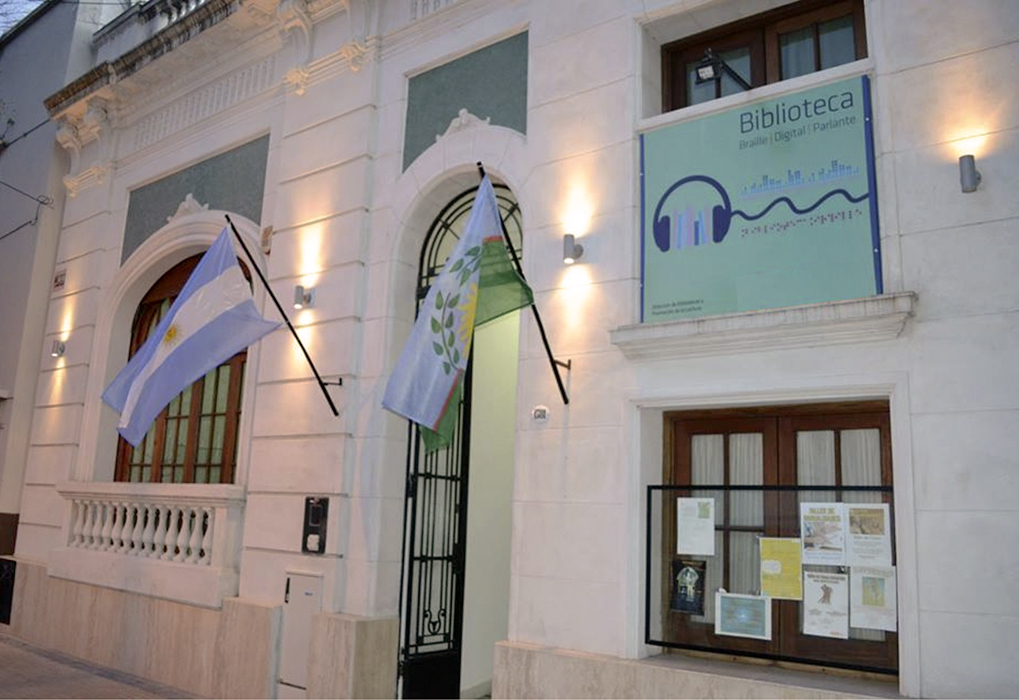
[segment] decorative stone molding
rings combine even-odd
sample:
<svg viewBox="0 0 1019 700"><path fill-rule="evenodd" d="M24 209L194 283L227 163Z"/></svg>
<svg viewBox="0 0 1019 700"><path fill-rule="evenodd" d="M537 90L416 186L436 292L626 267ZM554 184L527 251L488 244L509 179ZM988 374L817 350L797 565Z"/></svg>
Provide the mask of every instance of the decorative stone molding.
<svg viewBox="0 0 1019 700"><path fill-rule="evenodd" d="M912 291L851 300L813 304L652 324L623 326L610 332L611 342L619 348L628 359L641 361L673 359L689 357L891 340L900 335L913 311L916 296Z"/></svg>
<svg viewBox="0 0 1019 700"><path fill-rule="evenodd" d="M452 119L444 134L434 136L437 143L442 139L455 133L482 126L490 125L490 117L487 117L483 120L469 112L466 108L461 108L458 113L458 116Z"/></svg>
<svg viewBox="0 0 1019 700"><path fill-rule="evenodd" d="M363 66L369 50L367 44L362 41L355 40L348 43L341 47L339 53L347 62L352 72L358 72Z"/></svg>
<svg viewBox="0 0 1019 700"><path fill-rule="evenodd" d="M77 135L80 143L84 145L103 136L108 126L108 114L106 101L98 98L90 99L84 113L77 127Z"/></svg>
<svg viewBox="0 0 1019 700"><path fill-rule="evenodd" d="M166 218L168 223L173 221L178 218L207 211L209 205L200 203L194 198L192 193L188 193L185 198L178 206L174 214Z"/></svg>
<svg viewBox="0 0 1019 700"><path fill-rule="evenodd" d="M59 119L60 126L56 134L57 141L70 155L69 174L64 177L63 181L71 197L75 197L80 191L90 186L104 182L106 177L112 169L110 155L112 139L109 114L112 106L107 100L94 97L77 110L65 112ZM88 150L86 161L92 161L92 165L82 170L82 150ZM92 143L97 145L87 148Z"/></svg>
<svg viewBox="0 0 1019 700"><path fill-rule="evenodd" d="M55 135L58 142L69 154L71 159L70 167L70 171L74 172L78 170L80 152L82 145L81 141L78 135L78 130L74 122L65 117L59 120L60 125Z"/></svg>
<svg viewBox="0 0 1019 700"><path fill-rule="evenodd" d="M111 163L107 162L101 164L95 165L75 175L68 175L63 178L63 182L68 191L68 195L72 198L76 197L79 192L91 186L101 184L106 181L107 176L112 172L113 168Z"/></svg>
<svg viewBox="0 0 1019 700"><path fill-rule="evenodd" d="M411 22L425 17L458 2L460 0L410 0L410 13L409 18Z"/></svg>
<svg viewBox="0 0 1019 700"><path fill-rule="evenodd" d="M163 140L173 134L227 109L270 88L274 83L275 57L269 56L261 61L248 65L224 78L204 86L190 93L166 107L140 120L133 128L133 150L140 149Z"/></svg>
<svg viewBox="0 0 1019 700"><path fill-rule="evenodd" d="M295 61L299 67L304 67L308 64L311 54L311 31L313 23L311 18L306 0L281 0L276 10L280 33L284 42L291 42L295 49Z"/></svg>
<svg viewBox="0 0 1019 700"><path fill-rule="evenodd" d="M303 66L297 66L287 71L283 79L285 84L291 86L295 94L299 96L304 94L311 78L310 72Z"/></svg>

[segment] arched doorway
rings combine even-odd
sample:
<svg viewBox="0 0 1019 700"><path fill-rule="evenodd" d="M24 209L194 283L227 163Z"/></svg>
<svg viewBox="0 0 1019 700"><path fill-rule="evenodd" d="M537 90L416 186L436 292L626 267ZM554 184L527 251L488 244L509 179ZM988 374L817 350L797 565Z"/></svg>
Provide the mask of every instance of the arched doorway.
<svg viewBox="0 0 1019 700"><path fill-rule="evenodd" d="M513 446L519 313L512 313L477 330L465 378L456 431L450 447L426 455L417 427L411 423L408 429L407 465L401 598L400 696L406 698L480 696L490 689L493 643L506 637L509 589L510 508L512 493ZM460 237L473 204L476 187L455 196L430 226L421 251L416 298L420 305ZM496 197L509 238L517 253L521 254L522 232L519 206L507 187L496 185ZM469 511L468 502L477 502L481 507Z"/></svg>

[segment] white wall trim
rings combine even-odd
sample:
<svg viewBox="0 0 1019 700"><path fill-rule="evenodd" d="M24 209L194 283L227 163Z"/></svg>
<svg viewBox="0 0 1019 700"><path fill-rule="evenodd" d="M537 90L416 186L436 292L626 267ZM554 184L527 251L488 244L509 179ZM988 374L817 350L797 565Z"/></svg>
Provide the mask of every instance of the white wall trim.
<svg viewBox="0 0 1019 700"><path fill-rule="evenodd" d="M610 331L611 340L630 360L653 360L747 352L890 340L898 338L912 314L916 296L912 291L856 299L721 315L667 322L629 325Z"/></svg>

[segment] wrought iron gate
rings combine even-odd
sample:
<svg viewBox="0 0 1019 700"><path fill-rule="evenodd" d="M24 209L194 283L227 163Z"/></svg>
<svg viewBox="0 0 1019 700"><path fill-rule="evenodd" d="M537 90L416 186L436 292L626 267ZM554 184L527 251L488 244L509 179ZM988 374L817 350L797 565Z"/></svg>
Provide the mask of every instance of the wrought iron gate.
<svg viewBox="0 0 1019 700"><path fill-rule="evenodd" d="M472 370L474 362L468 362L456 428L451 445L426 456L418 427L411 423L408 432L407 475L404 514L404 540L401 577L401 640L399 673L402 678L401 698L458 698L460 694L460 667L461 663L466 552ZM427 234L422 250L417 291L419 305L459 238L473 204L476 187L455 198L439 215ZM521 229L518 205L506 187L495 185L497 200L512 243L520 252Z"/></svg>

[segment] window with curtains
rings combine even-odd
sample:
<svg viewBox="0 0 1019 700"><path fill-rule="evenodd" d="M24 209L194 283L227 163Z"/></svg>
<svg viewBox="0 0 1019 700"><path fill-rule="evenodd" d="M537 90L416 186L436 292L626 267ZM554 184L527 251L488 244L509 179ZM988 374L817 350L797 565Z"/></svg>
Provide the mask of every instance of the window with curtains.
<svg viewBox="0 0 1019 700"><path fill-rule="evenodd" d="M696 84L696 67L709 50L719 57L751 87L777 82L857 60L867 56L863 0L808 0L799 2L662 46L663 88L663 109L668 111L738 93L744 89L737 80L723 72L721 79Z"/></svg>
<svg viewBox="0 0 1019 700"><path fill-rule="evenodd" d="M820 636L805 627L805 600L770 598L771 632L769 640L716 634L715 591L758 596L762 593L760 538L800 538L800 503L887 504L890 555L894 566L894 542L890 432L887 402L875 401L718 411L669 413L665 417L666 447L661 507L663 603L660 631L667 646L888 673L897 672L897 633L854 625L851 617L846 638ZM714 555L680 557L677 535L678 497L714 499ZM670 602L677 589L676 561L688 566L703 579L702 609L685 609ZM848 582L852 567L803 563L801 576L834 574Z"/></svg>
<svg viewBox="0 0 1019 700"><path fill-rule="evenodd" d="M240 412L241 389L247 352L241 351L184 390L162 411L137 448L119 438L115 474L115 481L177 483L233 483L236 460L237 435ZM139 305L132 325L130 355L137 351L167 312L201 257L196 255L181 262L165 274L152 286Z"/></svg>

